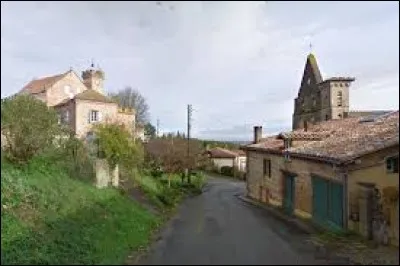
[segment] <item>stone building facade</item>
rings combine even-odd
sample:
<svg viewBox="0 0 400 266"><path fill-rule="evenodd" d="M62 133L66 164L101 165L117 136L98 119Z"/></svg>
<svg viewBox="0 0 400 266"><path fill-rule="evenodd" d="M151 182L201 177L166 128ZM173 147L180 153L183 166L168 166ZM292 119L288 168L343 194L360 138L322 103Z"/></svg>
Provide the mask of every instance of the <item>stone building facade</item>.
<svg viewBox="0 0 400 266"><path fill-rule="evenodd" d="M370 204L363 204L359 194L363 189L361 184L367 184L383 195L387 189L397 189L397 198L399 183L399 148L398 127L399 111L378 115L373 119L362 117L350 117L342 119L325 121L308 127L307 131L300 129L265 138L260 137L261 133L258 126L254 139L254 143L243 147L247 154L248 165L247 170L247 188L248 196L262 202L281 207L286 211L303 218L313 219L317 223L324 227L335 230L349 229L366 236L366 228L372 229L372 217L365 217L364 213L371 213ZM389 204L381 200L384 219L380 221L382 228L386 228L387 236L391 244L398 246L399 232L398 210L395 202Z"/></svg>
<svg viewBox="0 0 400 266"><path fill-rule="evenodd" d="M351 116L362 116L386 113L388 111L373 111L369 112L365 111L360 112L356 111L350 111L350 104L349 91L351 84L356 79L352 77L334 77L323 80L316 58L314 54L308 54L303 75L297 97L294 99L294 111L292 121L292 129L304 128L308 124L312 124L333 119L342 119Z"/></svg>
<svg viewBox="0 0 400 266"><path fill-rule="evenodd" d="M125 125L134 136L135 134L135 110L122 110L115 101L105 95L104 86L105 75L101 69L95 69L92 63L90 68L82 72L82 80L72 69L64 73L31 81L18 93L23 94L30 94L40 100L44 101L48 106L57 109L59 116L59 122L68 125L75 132L76 136L82 138L91 133L92 125L103 122L118 122Z"/></svg>

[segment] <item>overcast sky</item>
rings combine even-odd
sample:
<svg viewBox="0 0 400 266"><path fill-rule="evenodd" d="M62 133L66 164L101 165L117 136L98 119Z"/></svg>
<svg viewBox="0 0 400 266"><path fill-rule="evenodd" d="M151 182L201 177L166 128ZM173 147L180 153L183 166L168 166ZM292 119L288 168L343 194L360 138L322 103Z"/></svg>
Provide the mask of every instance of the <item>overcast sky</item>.
<svg viewBox="0 0 400 266"><path fill-rule="evenodd" d="M298 91L310 41L324 77L339 75L357 77L350 91L350 105L352 110L399 109L399 2L175 2L171 1L151 2L10 2L1 1L1 97L15 93L33 78L65 72L71 67L79 73L89 66L92 58L106 73L105 90L114 91L129 86L137 88L146 98L149 104L153 125L159 117L161 130L166 131L186 130L186 104L193 104L193 135L197 137L220 139L251 139L253 125L262 125L265 134L290 129L294 98Z"/></svg>

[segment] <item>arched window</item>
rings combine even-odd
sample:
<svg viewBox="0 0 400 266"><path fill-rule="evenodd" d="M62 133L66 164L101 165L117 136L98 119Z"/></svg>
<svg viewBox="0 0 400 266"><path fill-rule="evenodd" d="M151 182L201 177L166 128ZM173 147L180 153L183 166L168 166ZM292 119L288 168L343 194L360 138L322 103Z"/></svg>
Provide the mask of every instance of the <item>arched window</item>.
<svg viewBox="0 0 400 266"><path fill-rule="evenodd" d="M338 91L337 96L337 104L338 106L342 106L343 104L343 100L342 96L343 98L342 91Z"/></svg>

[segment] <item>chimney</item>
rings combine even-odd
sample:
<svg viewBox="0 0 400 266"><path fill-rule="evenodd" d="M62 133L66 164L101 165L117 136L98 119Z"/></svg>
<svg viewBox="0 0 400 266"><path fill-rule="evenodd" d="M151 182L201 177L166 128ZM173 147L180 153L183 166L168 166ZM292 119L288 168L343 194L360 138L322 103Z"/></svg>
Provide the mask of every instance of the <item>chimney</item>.
<svg viewBox="0 0 400 266"><path fill-rule="evenodd" d="M262 136L262 127L260 126L254 126L254 138L253 142L254 144L259 143Z"/></svg>

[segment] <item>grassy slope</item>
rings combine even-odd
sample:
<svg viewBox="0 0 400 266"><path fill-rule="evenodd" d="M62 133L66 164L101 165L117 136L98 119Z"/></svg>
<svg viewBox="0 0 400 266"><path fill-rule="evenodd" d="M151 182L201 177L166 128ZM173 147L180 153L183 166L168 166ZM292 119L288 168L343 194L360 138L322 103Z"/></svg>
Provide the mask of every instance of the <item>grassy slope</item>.
<svg viewBox="0 0 400 266"><path fill-rule="evenodd" d="M2 162L1 177L1 203L2 207L1 220L1 264L118 264L123 263L129 253L140 246L146 246L152 231L160 221L159 217L155 217L136 203L123 196L116 189L107 189L99 190L88 184L72 179L58 167L36 160L26 167L19 169L7 163Z"/></svg>

